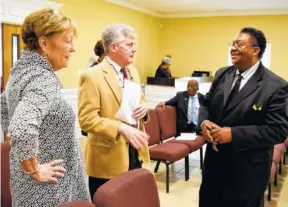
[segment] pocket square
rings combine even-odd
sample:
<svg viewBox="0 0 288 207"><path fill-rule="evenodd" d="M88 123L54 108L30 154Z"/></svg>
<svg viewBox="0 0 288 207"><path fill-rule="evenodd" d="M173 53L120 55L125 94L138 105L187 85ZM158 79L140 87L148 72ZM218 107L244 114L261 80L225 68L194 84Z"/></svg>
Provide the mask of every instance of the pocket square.
<svg viewBox="0 0 288 207"><path fill-rule="evenodd" d="M252 107L253 110L258 111L256 110L261 111L262 110L262 106L258 106L258 107L254 104Z"/></svg>

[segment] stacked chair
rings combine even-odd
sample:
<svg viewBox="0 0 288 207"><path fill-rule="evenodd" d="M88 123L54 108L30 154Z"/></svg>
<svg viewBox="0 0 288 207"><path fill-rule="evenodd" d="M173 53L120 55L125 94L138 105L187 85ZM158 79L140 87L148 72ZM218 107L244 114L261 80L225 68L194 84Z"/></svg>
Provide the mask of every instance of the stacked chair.
<svg viewBox="0 0 288 207"><path fill-rule="evenodd" d="M175 139L175 138L177 134L176 123L176 117L177 119L176 112L176 108L171 106L166 106L166 110L165 111L161 108L159 107L156 109L159 121L161 134L161 140L166 141L164 140L169 140L166 142L173 143L179 143L184 144L189 147L190 153L194 152L200 149L200 167L202 170L203 162L203 151L202 147L205 143L205 141L203 137L202 136L198 136L195 140L179 140Z"/></svg>
<svg viewBox="0 0 288 207"><path fill-rule="evenodd" d="M152 173L146 169L134 169L136 170L129 171L123 174L118 176L114 179L110 180L98 189L95 194L93 199L93 203L98 207L160 207L160 201L157 187L155 179Z"/></svg>
<svg viewBox="0 0 288 207"><path fill-rule="evenodd" d="M149 109L150 122L145 125L146 132L150 135L149 144L150 159L158 162L155 167L154 172L157 172L161 162L165 164L166 168L166 193L169 193L169 165L177 161L184 159L185 161L185 181L189 180L189 154L201 148L205 142L202 137L197 137L197 139L188 141L176 140L173 138L177 135L176 124L176 112L175 107L167 106L165 111L161 108Z"/></svg>
<svg viewBox="0 0 288 207"><path fill-rule="evenodd" d="M267 197L270 202L271 200L271 184L274 180L274 186L277 186L277 175L282 173L282 163L286 164L285 157L287 154L288 141L288 137L287 137L284 143L278 144L274 146L273 159L271 167L270 176L270 181L268 185L268 193Z"/></svg>
<svg viewBox="0 0 288 207"><path fill-rule="evenodd" d="M137 207L148 207L146 206L160 207L160 201L157 187L155 179L152 173L146 169L134 169L136 170L129 171L116 177L116 178L110 180L103 185L98 189L94 195L93 200L93 204L87 201L74 201L67 203L61 205L60 207Z"/></svg>
<svg viewBox="0 0 288 207"><path fill-rule="evenodd" d="M8 141L4 141L6 142L1 142L1 206L4 207L12 207L12 203L10 189L10 168L9 161L10 145Z"/></svg>
<svg viewBox="0 0 288 207"><path fill-rule="evenodd" d="M61 205L60 207L96 207L94 204L88 201L76 200L68 203L66 203Z"/></svg>
<svg viewBox="0 0 288 207"><path fill-rule="evenodd" d="M189 148L186 145L174 143L164 143L161 141L160 134L159 120L158 119L157 113L155 110L149 109L150 122L146 124L145 128L147 133L150 135L149 144L150 159L156 161L157 161L157 163L154 172L157 172L160 162L164 163L166 167L166 192L169 193L169 165L179 160L184 159L185 159L185 181L189 180L189 158L188 156L190 152Z"/></svg>

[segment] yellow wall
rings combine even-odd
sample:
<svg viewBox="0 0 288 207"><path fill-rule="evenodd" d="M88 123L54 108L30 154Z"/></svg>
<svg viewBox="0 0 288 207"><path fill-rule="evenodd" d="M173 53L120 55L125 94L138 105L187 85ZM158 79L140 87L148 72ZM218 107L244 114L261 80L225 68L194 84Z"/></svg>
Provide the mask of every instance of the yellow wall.
<svg viewBox="0 0 288 207"><path fill-rule="evenodd" d="M265 33L268 43L272 44L271 66L271 70L288 81L288 15L282 15L280 16L250 16L228 17L216 17L194 18L170 19L163 19L160 37L161 37L160 55L171 54L173 59L171 67L173 76L190 76L193 70L198 69L211 71L214 73L219 68L227 65L228 58L228 43L231 43L234 37L239 33L240 29L247 26L251 26L260 29Z"/></svg>
<svg viewBox="0 0 288 207"><path fill-rule="evenodd" d="M61 10L64 14L69 16L76 21L79 33L79 37L75 41L76 52L72 56L69 63L69 67L60 71L57 73L62 83L64 88L74 88L78 86L78 71L83 69L87 66L89 57L93 54L93 49L96 41L100 39L102 30L109 24L116 23L124 23L134 27L138 35L137 40L137 49L134 66L138 69L140 75L143 83L146 83L146 78L159 62L160 34L159 26L160 24L160 19L146 14L143 14L139 12L100 0L55 0L55 2L63 4Z"/></svg>
<svg viewBox="0 0 288 207"><path fill-rule="evenodd" d="M272 49L271 70L288 81L288 15L270 16L252 16L218 17L184 18L166 19L162 19L145 14L107 2L104 0L55 0L56 2L64 4L60 11L76 20L79 36L75 42L76 52L72 57L69 63L69 67L57 73L65 89L77 87L78 83L78 71L83 69L87 66L89 58L93 52L93 48L96 41L101 38L101 32L108 24L117 23L125 23L134 27L138 35L137 44L137 50L134 64L138 70L143 84L148 76L154 76L156 69L160 62L162 56L168 54L172 55L173 60L171 68L173 76L179 77L184 76L190 76L193 70L208 70L214 73L219 68L227 65L228 49L228 45L239 32L241 28L248 26L259 28L265 33L268 43L272 44Z"/></svg>

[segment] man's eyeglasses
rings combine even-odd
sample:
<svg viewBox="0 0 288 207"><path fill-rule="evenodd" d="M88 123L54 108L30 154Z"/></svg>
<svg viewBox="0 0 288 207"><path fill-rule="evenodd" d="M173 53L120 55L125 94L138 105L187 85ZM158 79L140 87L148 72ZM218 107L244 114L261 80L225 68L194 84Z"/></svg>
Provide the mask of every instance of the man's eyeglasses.
<svg viewBox="0 0 288 207"><path fill-rule="evenodd" d="M130 50L137 48L136 47L136 43L131 43L127 44L122 44L129 49ZM123 40L115 43L117 44L121 44L125 41L125 39Z"/></svg>
<svg viewBox="0 0 288 207"><path fill-rule="evenodd" d="M238 49L242 49L246 47L250 47L255 48L259 46L255 45L247 45L239 43L233 42L234 43L229 43L228 46L235 47Z"/></svg>

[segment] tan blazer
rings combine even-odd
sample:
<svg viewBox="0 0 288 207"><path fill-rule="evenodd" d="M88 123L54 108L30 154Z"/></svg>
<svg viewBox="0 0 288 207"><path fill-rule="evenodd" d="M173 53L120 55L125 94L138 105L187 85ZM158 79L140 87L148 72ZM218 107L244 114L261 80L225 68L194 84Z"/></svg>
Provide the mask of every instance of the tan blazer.
<svg viewBox="0 0 288 207"><path fill-rule="evenodd" d="M88 138L85 153L85 163L88 176L99 178L111 179L118 175L128 171L129 165L129 154L128 147L129 142L122 135L118 134L118 128L121 122L114 117L120 106L122 99L122 89L119 85L114 69L105 59L103 62L94 67L88 69L81 73L78 94L78 112L79 122L82 130L88 133ZM139 150L138 151L140 158L145 162L149 162L149 153L148 146ZM135 82L140 83L138 73L134 67L128 67L129 73ZM140 126L141 130L145 130L143 121L142 119ZM145 102L144 96L142 95L141 103Z"/></svg>

